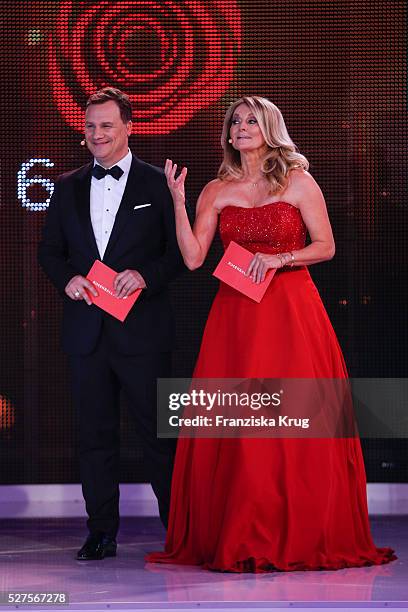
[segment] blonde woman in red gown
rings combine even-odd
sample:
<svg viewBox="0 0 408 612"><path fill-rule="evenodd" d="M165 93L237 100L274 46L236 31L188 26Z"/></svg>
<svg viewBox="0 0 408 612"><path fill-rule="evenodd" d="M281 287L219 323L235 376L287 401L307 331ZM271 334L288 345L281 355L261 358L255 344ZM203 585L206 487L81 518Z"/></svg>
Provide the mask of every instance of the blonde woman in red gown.
<svg viewBox="0 0 408 612"><path fill-rule="evenodd" d="M345 378L347 373L340 347L317 290L306 266L331 259L336 249L322 191L308 172L308 161L297 150L290 137L279 109L266 98L245 97L232 104L226 114L222 136L224 159L217 178L205 186L199 198L195 223L192 230L186 213L184 191L186 168L175 178L177 166L167 159L165 170L175 209L178 242L186 264L192 271L202 265L218 226L225 249L232 239L255 254L248 271L254 282L260 282L268 269L276 268L277 272L260 304L222 283L211 308L194 374L198 378ZM371 536L367 509L365 468L358 438L306 439L181 439L178 443L173 479L169 528L164 552L147 555L148 562L200 565L208 569L236 572L252 572L333 569L386 563L395 558L390 548L376 548ZM312 242L305 246L307 231Z"/></svg>

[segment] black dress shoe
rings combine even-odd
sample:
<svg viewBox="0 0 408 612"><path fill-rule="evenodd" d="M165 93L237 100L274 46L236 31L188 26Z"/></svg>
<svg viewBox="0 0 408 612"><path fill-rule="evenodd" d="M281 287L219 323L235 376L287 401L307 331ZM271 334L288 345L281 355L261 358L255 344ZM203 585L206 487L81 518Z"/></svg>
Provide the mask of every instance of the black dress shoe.
<svg viewBox="0 0 408 612"><path fill-rule="evenodd" d="M77 554L77 560L100 560L106 557L112 557L116 556L117 544L115 539L104 534L90 534L82 547Z"/></svg>

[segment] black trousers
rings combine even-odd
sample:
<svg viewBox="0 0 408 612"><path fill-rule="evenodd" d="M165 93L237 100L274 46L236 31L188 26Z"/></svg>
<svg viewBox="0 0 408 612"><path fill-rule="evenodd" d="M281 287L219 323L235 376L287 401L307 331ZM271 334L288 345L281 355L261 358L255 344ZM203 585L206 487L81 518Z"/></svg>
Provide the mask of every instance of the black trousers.
<svg viewBox="0 0 408 612"><path fill-rule="evenodd" d="M119 354L103 330L95 352L88 355L70 357L74 400L79 416L80 473L83 493L89 518L87 523L90 533L103 532L115 538L119 527L119 496L120 422L119 396L121 388L126 396L143 445L147 475L158 500L160 516L163 523L167 528L170 499L171 480L176 440L157 439L156 394L156 378L169 377L171 372L171 356L170 352L129 355Z"/></svg>

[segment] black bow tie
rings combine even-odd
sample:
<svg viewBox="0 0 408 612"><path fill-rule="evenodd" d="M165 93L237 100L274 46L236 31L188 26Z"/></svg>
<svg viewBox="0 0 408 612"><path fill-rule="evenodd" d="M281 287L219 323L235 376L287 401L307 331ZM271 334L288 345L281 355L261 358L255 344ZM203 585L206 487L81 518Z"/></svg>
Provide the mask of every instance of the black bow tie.
<svg viewBox="0 0 408 612"><path fill-rule="evenodd" d="M106 169L101 166L97 164L93 166L92 175L98 180L102 179L108 174L117 180L123 175L124 171L120 167L116 165L111 168Z"/></svg>

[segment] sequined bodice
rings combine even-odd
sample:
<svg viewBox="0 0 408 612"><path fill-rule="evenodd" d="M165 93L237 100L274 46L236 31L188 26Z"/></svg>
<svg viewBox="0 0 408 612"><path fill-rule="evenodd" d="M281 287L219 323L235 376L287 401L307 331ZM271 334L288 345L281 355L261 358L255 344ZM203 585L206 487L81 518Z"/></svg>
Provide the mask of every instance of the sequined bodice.
<svg viewBox="0 0 408 612"><path fill-rule="evenodd" d="M299 209L286 202L281 201L254 208L247 208L229 205L223 208L220 214L219 229L224 248L233 240L252 252L276 253L301 249L305 246L306 228Z"/></svg>

